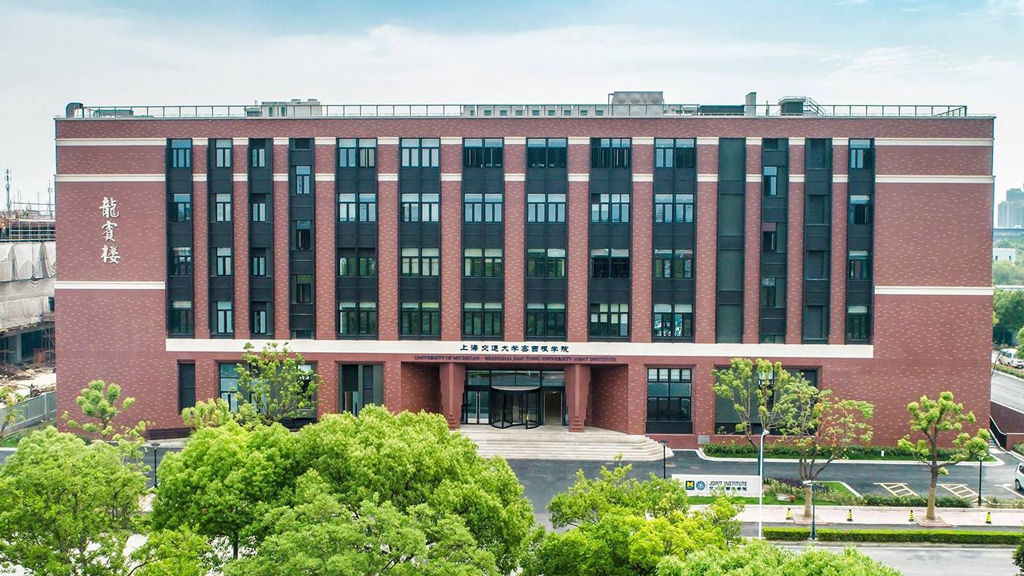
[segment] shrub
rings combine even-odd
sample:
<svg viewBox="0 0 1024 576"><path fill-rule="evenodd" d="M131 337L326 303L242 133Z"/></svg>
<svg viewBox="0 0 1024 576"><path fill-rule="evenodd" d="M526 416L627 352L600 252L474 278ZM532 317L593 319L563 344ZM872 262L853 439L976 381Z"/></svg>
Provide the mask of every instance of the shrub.
<svg viewBox="0 0 1024 576"><path fill-rule="evenodd" d="M991 544L1002 545L1019 543L1021 539L1020 533L1012 531L968 531L946 530L850 530L818 529L817 536L820 541L853 542L895 542L977 544ZM769 540L798 541L809 539L810 530L805 528L775 528L769 527L764 529L764 537Z"/></svg>
<svg viewBox="0 0 1024 576"><path fill-rule="evenodd" d="M927 505L927 498L924 496L893 496L887 495L865 494L863 498L864 505L871 506L914 507L923 507ZM944 508L970 508L973 502L971 499L953 496L938 496L936 499L936 506Z"/></svg>
<svg viewBox="0 0 1024 576"><path fill-rule="evenodd" d="M1017 443L1013 445L1012 450L1017 453L1023 455L1024 455L1024 443Z"/></svg>
<svg viewBox="0 0 1024 576"><path fill-rule="evenodd" d="M881 452L885 452L887 458L915 460L911 451L892 446L852 446L847 449L847 459L866 459L879 457ZM732 443L715 443L702 446L703 451L707 456L730 457L757 457L757 450L748 444ZM765 458L794 458L798 457L798 452L794 447L779 443L765 445ZM951 452L947 449L938 449L939 459L947 459ZM827 449L823 448L820 458L825 459L829 457Z"/></svg>
<svg viewBox="0 0 1024 576"><path fill-rule="evenodd" d="M1024 378L1024 371L1000 364L997 363L992 365L994 370L1002 372L1020 378Z"/></svg>

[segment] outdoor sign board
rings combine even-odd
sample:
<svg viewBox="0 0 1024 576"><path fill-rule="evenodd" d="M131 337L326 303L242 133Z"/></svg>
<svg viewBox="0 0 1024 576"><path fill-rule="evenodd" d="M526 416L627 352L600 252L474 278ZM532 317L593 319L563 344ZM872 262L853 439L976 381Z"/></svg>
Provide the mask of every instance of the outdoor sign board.
<svg viewBox="0 0 1024 576"><path fill-rule="evenodd" d="M682 483L689 496L710 496L718 492L723 491L729 495L745 497L756 497L760 495L761 484L757 475L720 475L710 474L706 475L688 474L673 474L672 478Z"/></svg>

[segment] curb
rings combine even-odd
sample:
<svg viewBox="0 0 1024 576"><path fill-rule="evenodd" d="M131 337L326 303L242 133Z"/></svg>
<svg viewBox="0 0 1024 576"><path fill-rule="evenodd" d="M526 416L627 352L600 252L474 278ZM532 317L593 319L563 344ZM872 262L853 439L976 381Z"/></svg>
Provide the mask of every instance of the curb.
<svg viewBox="0 0 1024 576"><path fill-rule="evenodd" d="M855 464L888 465L904 466L913 465L928 466L922 462L909 460L903 461L869 460L844 460L835 460L830 464ZM709 456L704 453L702 449L699 448L694 450L686 450L695 452L700 459L711 462L722 462L749 463L756 464L758 458L740 458ZM791 458L765 458L763 462L770 463L791 463L796 464L799 459ZM1006 465L1002 459L995 455L990 453L995 462L982 462L982 467L997 467ZM961 462L953 466L976 466L976 462ZM685 451L680 448L680 452Z"/></svg>

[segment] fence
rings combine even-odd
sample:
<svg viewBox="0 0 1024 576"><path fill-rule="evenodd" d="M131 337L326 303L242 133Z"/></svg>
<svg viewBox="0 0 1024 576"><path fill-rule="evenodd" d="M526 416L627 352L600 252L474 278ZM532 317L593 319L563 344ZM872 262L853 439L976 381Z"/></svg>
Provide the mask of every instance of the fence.
<svg viewBox="0 0 1024 576"><path fill-rule="evenodd" d="M0 407L0 419L4 418L11 409L17 411L14 422L7 428L7 432L12 432L32 426L36 424L56 419L57 411L56 392L48 392L36 397L25 400L10 407Z"/></svg>

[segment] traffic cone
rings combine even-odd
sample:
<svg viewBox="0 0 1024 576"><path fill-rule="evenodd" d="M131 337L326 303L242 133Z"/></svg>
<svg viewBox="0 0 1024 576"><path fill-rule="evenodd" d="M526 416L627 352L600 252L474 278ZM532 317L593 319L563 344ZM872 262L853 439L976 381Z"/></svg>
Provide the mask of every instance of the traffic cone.
<svg viewBox="0 0 1024 576"><path fill-rule="evenodd" d="M992 522L991 512L988 512L986 516L986 518L985 523L990 525Z"/></svg>
<svg viewBox="0 0 1024 576"><path fill-rule="evenodd" d="M912 509L911 508L909 515L909 522L914 522L914 513Z"/></svg>
<svg viewBox="0 0 1024 576"><path fill-rule="evenodd" d="M849 509L848 512L847 522L851 522L853 521L852 510L853 509Z"/></svg>
<svg viewBox="0 0 1024 576"><path fill-rule="evenodd" d="M786 516L786 520L789 521L790 521L794 518L792 516L791 509L789 508L787 508Z"/></svg>

